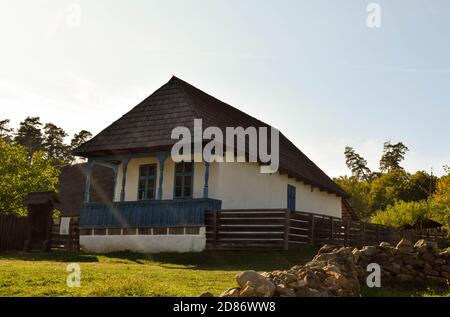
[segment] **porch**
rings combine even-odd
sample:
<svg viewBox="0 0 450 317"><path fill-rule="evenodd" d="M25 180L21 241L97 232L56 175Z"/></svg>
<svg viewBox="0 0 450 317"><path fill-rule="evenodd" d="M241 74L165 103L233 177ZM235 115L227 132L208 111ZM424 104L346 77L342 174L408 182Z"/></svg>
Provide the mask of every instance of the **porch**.
<svg viewBox="0 0 450 317"><path fill-rule="evenodd" d="M146 228L160 227L203 227L205 224L205 210L218 210L221 206L221 201L207 198L205 199L200 199L168 200L136 201L122 202L114 202L109 205L92 202L84 204L80 212L80 229Z"/></svg>

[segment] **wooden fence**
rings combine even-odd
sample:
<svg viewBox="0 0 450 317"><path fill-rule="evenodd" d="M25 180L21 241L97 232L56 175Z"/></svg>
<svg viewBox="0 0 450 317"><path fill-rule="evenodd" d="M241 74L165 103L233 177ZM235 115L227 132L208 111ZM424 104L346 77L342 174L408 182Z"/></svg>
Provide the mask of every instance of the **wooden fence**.
<svg viewBox="0 0 450 317"><path fill-rule="evenodd" d="M442 247L450 246L450 241L445 232L433 230L397 230L390 227L310 213L302 212L292 212L285 209L264 209L262 210L219 210L206 212L206 229L207 247L213 249L287 249L309 244L315 245L332 244L359 247L365 245L374 245L384 241L395 244L403 238L415 241L423 238L437 242Z"/></svg>
<svg viewBox="0 0 450 317"><path fill-rule="evenodd" d="M12 251L23 250L26 241L28 237L28 233L30 228L29 219L26 217L19 217L14 215L4 214L0 214L0 251Z"/></svg>
<svg viewBox="0 0 450 317"><path fill-rule="evenodd" d="M28 217L20 217L13 215L0 214L0 251L23 251L30 231L30 221ZM55 250L78 251L79 247L79 231L78 227L79 223L79 218L71 218L69 231L69 235L59 235L61 218L53 218L52 231L50 243L50 249Z"/></svg>

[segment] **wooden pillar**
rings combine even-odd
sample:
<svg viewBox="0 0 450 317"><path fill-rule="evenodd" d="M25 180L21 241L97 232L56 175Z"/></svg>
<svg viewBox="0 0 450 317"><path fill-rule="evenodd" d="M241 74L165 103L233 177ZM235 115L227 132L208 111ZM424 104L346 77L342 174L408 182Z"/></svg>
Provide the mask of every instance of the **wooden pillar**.
<svg viewBox="0 0 450 317"><path fill-rule="evenodd" d="M117 177L118 179L118 167L116 164L113 168L114 178L114 185L112 201L113 203L116 199L116 196L118 180Z"/></svg>
<svg viewBox="0 0 450 317"><path fill-rule="evenodd" d="M160 154L158 155L159 161L159 177L158 194L157 199L160 200L162 200L162 189L163 185L164 169L165 161L167 157L167 155L165 154Z"/></svg>
<svg viewBox="0 0 450 317"><path fill-rule="evenodd" d="M205 174L204 185L203 194L203 198L208 198L209 193L208 192L209 174L209 169L210 163L205 161Z"/></svg>
<svg viewBox="0 0 450 317"><path fill-rule="evenodd" d="M349 218L347 218L346 220L345 237L345 245L348 246L349 246L350 242L350 230L351 222Z"/></svg>
<svg viewBox="0 0 450 317"><path fill-rule="evenodd" d="M330 244L334 244L334 221L332 217L330 217L330 240L329 238Z"/></svg>
<svg viewBox="0 0 450 317"><path fill-rule="evenodd" d="M90 198L90 190L91 182L92 168L94 164L94 162L89 160L86 166L86 178L85 183L84 198L84 202L87 203L89 202Z"/></svg>
<svg viewBox="0 0 450 317"><path fill-rule="evenodd" d="M284 236L284 243L283 248L286 252L289 248L289 242L290 224L290 216L291 212L288 208L285 212L285 217Z"/></svg>
<svg viewBox="0 0 450 317"><path fill-rule="evenodd" d="M310 217L310 244L313 245L315 244L314 231L315 223L315 219L314 214L311 214Z"/></svg>
<svg viewBox="0 0 450 317"><path fill-rule="evenodd" d="M218 227L217 229L218 223L218 216L219 211L217 210L212 210L213 216L213 223L212 240L212 245L213 249L216 249L217 241L217 235Z"/></svg>
<svg viewBox="0 0 450 317"><path fill-rule="evenodd" d="M127 168L129 161L128 157L127 159L122 159L122 184L120 196L120 200L121 202L125 201L125 192L126 180Z"/></svg>

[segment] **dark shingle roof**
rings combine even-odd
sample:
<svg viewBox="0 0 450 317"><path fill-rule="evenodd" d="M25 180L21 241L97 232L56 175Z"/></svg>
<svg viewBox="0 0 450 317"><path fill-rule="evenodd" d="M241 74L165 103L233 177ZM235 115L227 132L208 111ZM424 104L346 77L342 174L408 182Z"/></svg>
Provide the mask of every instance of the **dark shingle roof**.
<svg viewBox="0 0 450 317"><path fill-rule="evenodd" d="M79 216L80 210L83 204L85 184L86 174L86 164L84 163L62 166L60 169L59 183L57 186L59 202L55 206L56 209L60 211L62 216L67 217ZM111 202L114 189L114 175L112 169L98 165L94 165L92 171L90 191L90 202L102 202L107 204Z"/></svg>
<svg viewBox="0 0 450 317"><path fill-rule="evenodd" d="M271 127L265 123L213 97L180 79L174 76L164 85L119 119L105 129L92 139L75 150L74 154L86 157L131 151L168 148L177 141L171 139L172 129L177 126L184 126L192 130L194 118L203 118L203 128L210 126L215 126L223 129L228 126L257 127ZM306 183L341 196L348 195L291 142L280 132L280 172L284 173Z"/></svg>

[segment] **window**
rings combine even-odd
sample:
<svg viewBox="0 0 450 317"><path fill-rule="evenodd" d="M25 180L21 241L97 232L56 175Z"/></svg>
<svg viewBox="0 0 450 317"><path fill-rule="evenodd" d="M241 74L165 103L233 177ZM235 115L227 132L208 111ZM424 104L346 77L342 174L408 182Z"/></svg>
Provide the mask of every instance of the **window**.
<svg viewBox="0 0 450 317"><path fill-rule="evenodd" d="M292 186L293 185L288 185L287 192L287 208L291 210L295 211L296 207L296 187Z"/></svg>
<svg viewBox="0 0 450 317"><path fill-rule="evenodd" d="M138 200L155 200L156 184L156 164L149 164L147 165L141 165L139 169L138 194Z"/></svg>
<svg viewBox="0 0 450 317"><path fill-rule="evenodd" d="M174 198L188 198L192 197L193 177L193 162L181 162L175 164L175 179Z"/></svg>

